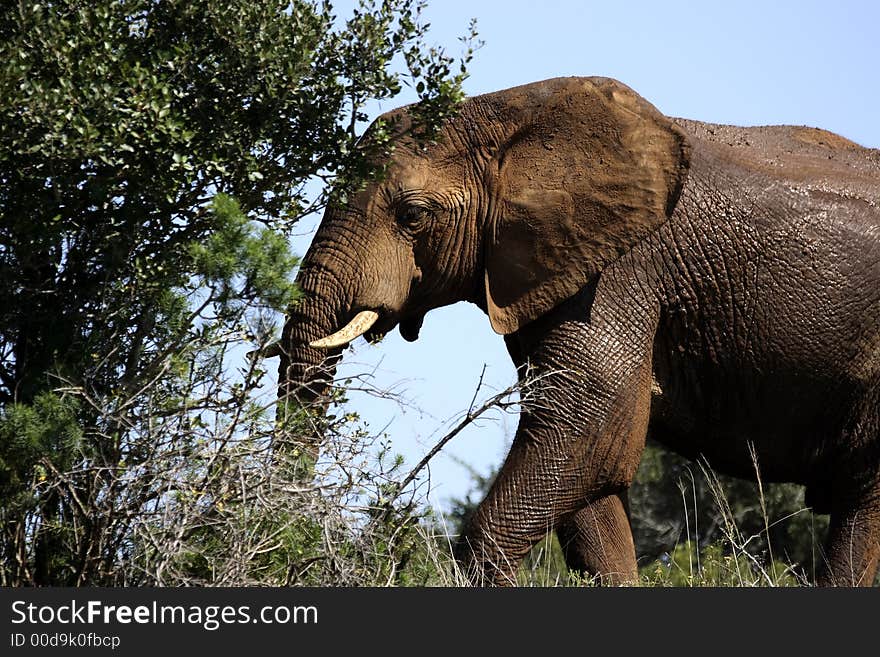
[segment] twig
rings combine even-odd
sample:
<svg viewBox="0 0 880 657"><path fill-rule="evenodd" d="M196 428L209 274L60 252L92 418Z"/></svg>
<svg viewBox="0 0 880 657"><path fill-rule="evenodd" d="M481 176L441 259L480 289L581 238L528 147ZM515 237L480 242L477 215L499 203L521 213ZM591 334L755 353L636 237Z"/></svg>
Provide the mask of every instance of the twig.
<svg viewBox="0 0 880 657"><path fill-rule="evenodd" d="M381 520L387 520L391 512L393 502L398 498L401 492L414 482L421 472L444 447L464 429L494 407L503 408L516 405L516 403L503 401L515 392L520 392L521 398L519 402L520 407L529 400L526 392L534 389L538 382L550 376L556 372L546 373L531 378L525 377L520 381L511 385L489 398L474 411L475 400L482 385L486 368L484 364L469 410L462 420L439 440L399 484L396 488L396 494L390 497L386 504L385 512L377 517Z"/></svg>
<svg viewBox="0 0 880 657"><path fill-rule="evenodd" d="M465 428L491 409L497 406L503 406L503 400L519 388L519 384L514 384L488 399L475 411L472 406L465 416L454 428L441 438L439 442L426 454L404 479L399 486L399 490L403 490L417 478L419 474L436 455L454 438ZM482 383L482 374L480 380Z"/></svg>

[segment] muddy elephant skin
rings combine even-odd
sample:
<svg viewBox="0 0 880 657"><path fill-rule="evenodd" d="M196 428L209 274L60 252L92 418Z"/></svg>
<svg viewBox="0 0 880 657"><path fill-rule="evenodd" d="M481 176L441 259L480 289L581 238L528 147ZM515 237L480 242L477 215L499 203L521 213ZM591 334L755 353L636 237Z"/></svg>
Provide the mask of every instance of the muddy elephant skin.
<svg viewBox="0 0 880 657"><path fill-rule="evenodd" d="M612 582L635 582L636 562L624 497L637 469L647 432L683 456L705 458L717 471L753 477L755 455L763 480L805 484L808 504L831 517L820 584L868 586L874 579L880 551L880 155L824 130L789 126L742 128L667 118L622 83L602 78L554 79L472 98L444 125L439 141L423 148L407 134L407 108L393 112L399 135L385 178L364 188L344 206L328 209L298 276L305 298L291 310L280 344L282 396L320 385L317 365L337 359L345 343L369 324L368 339L398 327L405 339L415 340L427 311L462 300L478 305L505 340L514 363L546 376L542 402L524 411L509 456L459 542L456 556L475 584L511 584L522 556L551 528L559 532L569 565ZM357 327L317 348L311 344L341 329L357 315Z"/></svg>

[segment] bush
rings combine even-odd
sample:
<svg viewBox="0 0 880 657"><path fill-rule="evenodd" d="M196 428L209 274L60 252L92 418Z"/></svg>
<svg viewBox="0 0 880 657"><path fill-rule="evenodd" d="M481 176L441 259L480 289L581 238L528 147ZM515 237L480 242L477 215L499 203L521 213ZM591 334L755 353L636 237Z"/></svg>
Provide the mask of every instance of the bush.
<svg viewBox="0 0 880 657"><path fill-rule="evenodd" d="M247 349L264 346L277 333L279 313L296 299L287 239L297 220L381 173L373 151L356 145L366 102L396 97L406 84L415 88L425 134L457 108L471 50L467 44L459 66L440 49L427 46L418 0L363 0L347 21L338 21L329 2L310 0L96 0L18 1L0 7L0 479L0 585L64 585L153 583L285 581L275 543L306 554L319 532L295 511L332 503L325 482L317 493L292 488L301 465L273 444L274 401L258 397L266 373L243 356ZM237 571L215 550L225 541L234 536L242 561ZM286 427L295 437L311 430L306 412L301 427ZM285 489L299 496L296 506L280 505ZM320 528L333 537L341 517ZM322 192L310 194L309 181L326 183ZM294 562L290 577L304 577Z"/></svg>

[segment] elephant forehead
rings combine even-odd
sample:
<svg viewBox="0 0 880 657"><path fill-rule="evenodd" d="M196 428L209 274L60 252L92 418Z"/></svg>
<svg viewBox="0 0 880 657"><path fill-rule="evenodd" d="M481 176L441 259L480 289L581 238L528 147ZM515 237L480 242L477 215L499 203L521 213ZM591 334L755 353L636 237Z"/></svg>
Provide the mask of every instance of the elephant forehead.
<svg viewBox="0 0 880 657"><path fill-rule="evenodd" d="M389 174L387 180L387 190L394 199L407 199L408 197L425 195L439 201L444 205L456 205L462 203L465 197L463 189L464 181L460 170L455 166L438 162L429 163L421 160L410 162L395 162L389 169Z"/></svg>
<svg viewBox="0 0 880 657"><path fill-rule="evenodd" d="M411 190L423 189L428 186L431 178L429 169L426 163L417 160L413 161L394 162L390 168L389 176L394 192L403 192ZM434 178L438 177L435 173Z"/></svg>

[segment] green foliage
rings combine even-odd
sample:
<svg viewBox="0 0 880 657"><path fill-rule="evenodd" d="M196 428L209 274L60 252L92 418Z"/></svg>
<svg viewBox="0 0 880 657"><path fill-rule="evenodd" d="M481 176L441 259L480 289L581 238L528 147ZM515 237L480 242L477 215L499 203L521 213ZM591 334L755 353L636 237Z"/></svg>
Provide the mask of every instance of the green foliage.
<svg viewBox="0 0 880 657"><path fill-rule="evenodd" d="M641 585L665 587L726 587L761 586L786 587L803 585L805 581L796 577L789 566L779 561L774 561L768 564L759 564L744 553L733 552L721 541L706 546L699 550L693 542L687 541L675 546L671 553L656 561L640 568Z"/></svg>
<svg viewBox="0 0 880 657"><path fill-rule="evenodd" d="M296 261L286 243L296 219L327 204L332 189L350 190L379 172L375 148L386 149L387 141L358 145L358 129L370 100L394 98L406 84L414 87L423 103L424 133L456 108L471 51L466 47L460 69L453 74L453 59L424 43L426 29L417 0L364 0L348 21L338 20L330 3L307 0L99 0L17 1L0 6L0 433L11 438L0 447L0 483L3 487L0 582L39 584L117 583L133 575L119 565L139 550L131 534L146 512L157 513L161 502L192 497L207 505L204 485L184 494L191 482L215 479L227 447L244 436L270 442L264 423L269 404L253 399L265 373L257 363L243 364L243 347L265 344L277 329L278 313L297 298L290 281ZM328 184L324 192L310 195L307 183L317 178ZM163 481L163 472L173 471L187 484Z"/></svg>
<svg viewBox="0 0 880 657"><path fill-rule="evenodd" d="M74 398L59 396L52 393L43 393L37 397L32 405L12 405L4 409L0 417L0 497L9 507L27 502L34 494L33 485L48 478L47 465L62 470L68 469L77 458L82 439L82 431L77 422L77 402Z"/></svg>
<svg viewBox="0 0 880 657"><path fill-rule="evenodd" d="M216 223L212 232L204 240L187 245L194 275L200 288L210 288L216 302L219 306L249 304L254 306L262 303L270 309L283 309L296 300L298 294L289 275L298 261L290 252L282 234L264 227L259 227L247 218L236 199L220 192L212 198L211 207Z"/></svg>

